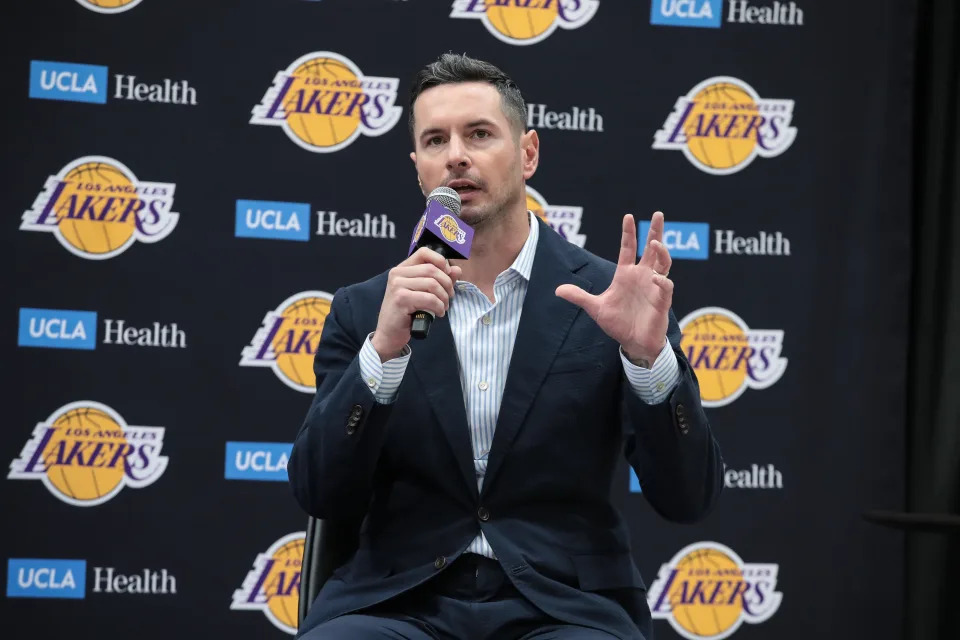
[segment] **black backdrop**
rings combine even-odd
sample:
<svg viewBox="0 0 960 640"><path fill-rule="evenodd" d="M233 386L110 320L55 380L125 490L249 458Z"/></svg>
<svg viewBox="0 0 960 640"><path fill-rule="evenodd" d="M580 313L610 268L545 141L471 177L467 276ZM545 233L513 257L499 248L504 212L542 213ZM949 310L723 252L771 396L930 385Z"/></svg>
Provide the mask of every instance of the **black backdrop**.
<svg viewBox="0 0 960 640"><path fill-rule="evenodd" d="M665 524L630 487L627 468L617 495L634 529L634 557L654 595L659 574L682 551L713 549L743 570L747 603L692 602L697 575L678 594L688 600L657 624L658 637L716 638L730 631L743 638L898 637L902 596L902 547L858 518L863 507L903 502L903 443L909 190L912 3L750 2L752 8L794 5L803 11L802 25L753 23L730 22L730 0L679 6L711 6L720 26L651 25L651 15L673 3L625 2L563 2L564 15L491 5L486 21L451 17L451 7L479 9L472 2L364 0L195 2L135 0L113 12L93 11L88 0L39 0L6 10L7 107L3 136L6 282L16 282L3 315L8 337L1 351L15 417L0 434L0 452L10 467L2 498L8 578L3 619L15 638L197 636L284 637L283 623L295 623L297 540L306 519L282 480L282 456L309 406L310 395L293 387L310 352L280 357L280 371L238 364L283 301L305 292L329 293L399 262L422 203L409 155L407 88L415 70L448 49L491 60L514 76L528 102L556 113L594 110L593 127L557 128L561 115L538 123L543 161L530 184L556 229L600 256L616 259L621 214L664 211L667 221L710 225L675 228L675 312L702 321L684 339L695 355L709 348L697 374L718 400L708 411L728 464L730 483L715 514L695 527ZM350 61L307 66L309 78L344 78L352 64L375 106L398 80L399 119L334 151L299 146L279 127L250 124L254 108L290 63L319 51ZM704 115L700 138L689 128L691 158L678 149L654 149L655 135L695 86L710 80L693 111ZM271 201L286 221L299 214L300 241L241 237L236 226L258 210L238 200ZM127 197L98 220L42 218L42 196L52 176L68 185L55 204L61 216L78 215L68 196ZM394 238L352 235L317 235L318 211L345 219L389 219ZM316 144L338 139L357 126L345 116L309 115L299 119ZM322 300L297 307L280 328L297 341L324 316ZM172 104L170 89L116 97L118 75L149 85L189 86L193 104ZM782 237L777 255L758 255L744 239L739 254L718 252L717 232L741 238ZM272 451L262 470L231 471L236 450ZM570 19L534 44L495 36L496 25L520 37ZM43 93L66 63L106 66L101 76L86 67ZM142 228L120 215L139 184ZM765 117L759 140L743 120L723 128L734 115ZM116 345L117 322L146 332ZM46 430L46 471L30 458ZM732 357L746 346L757 350L748 367ZM779 140L781 154L744 159ZM150 222L174 227L152 243ZM146 460L166 456L166 465L144 470ZM693 235L707 259L691 259ZM61 170L82 158L87 164L71 174ZM127 246L109 258L95 252ZM564 222L580 214L579 230Z"/></svg>

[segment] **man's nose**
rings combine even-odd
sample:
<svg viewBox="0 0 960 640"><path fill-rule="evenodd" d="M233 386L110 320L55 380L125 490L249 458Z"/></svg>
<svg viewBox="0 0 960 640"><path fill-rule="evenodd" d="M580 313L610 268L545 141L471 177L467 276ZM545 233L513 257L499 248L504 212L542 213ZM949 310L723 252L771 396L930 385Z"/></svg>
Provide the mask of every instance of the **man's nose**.
<svg viewBox="0 0 960 640"><path fill-rule="evenodd" d="M452 137L448 145L448 152L447 169L451 171L455 169L463 170L470 167L471 163L464 144L459 137Z"/></svg>

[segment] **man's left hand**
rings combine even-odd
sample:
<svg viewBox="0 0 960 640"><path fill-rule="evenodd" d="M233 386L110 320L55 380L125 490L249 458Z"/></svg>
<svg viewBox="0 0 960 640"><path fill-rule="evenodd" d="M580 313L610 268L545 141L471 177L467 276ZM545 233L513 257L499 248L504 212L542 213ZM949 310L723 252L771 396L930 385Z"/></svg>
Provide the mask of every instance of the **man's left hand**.
<svg viewBox="0 0 960 640"><path fill-rule="evenodd" d="M637 262L637 230L632 213L623 217L621 245L617 267L611 285L601 295L591 295L576 285L564 284L556 288L556 295L582 308L606 334L619 343L628 359L642 367L651 368L665 343L674 283L667 277L672 263L668 250L663 244L664 215L657 211L652 218L642 258Z"/></svg>

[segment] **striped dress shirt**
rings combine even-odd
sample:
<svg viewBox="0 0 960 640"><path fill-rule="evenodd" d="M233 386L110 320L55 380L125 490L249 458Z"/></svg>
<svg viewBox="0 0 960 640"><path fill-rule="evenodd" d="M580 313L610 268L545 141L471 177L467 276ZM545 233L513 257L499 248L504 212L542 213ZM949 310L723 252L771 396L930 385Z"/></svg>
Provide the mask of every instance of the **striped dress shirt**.
<svg viewBox="0 0 960 640"><path fill-rule="evenodd" d="M530 221L528 238L511 266L496 277L494 285L495 300L491 302L472 282L458 281L447 313L458 356L460 381L464 399L478 485L482 486L522 309L530 278L540 230L535 215L529 211ZM667 398L679 380L678 362L667 340L651 369L645 369L630 363L621 350L620 354L626 377L635 393L647 404L658 404ZM412 352L408 343L400 356L382 363L371 342L372 332L366 339L359 354L361 375L377 402L385 404L394 401ZM495 559L495 554L481 531L466 550Z"/></svg>

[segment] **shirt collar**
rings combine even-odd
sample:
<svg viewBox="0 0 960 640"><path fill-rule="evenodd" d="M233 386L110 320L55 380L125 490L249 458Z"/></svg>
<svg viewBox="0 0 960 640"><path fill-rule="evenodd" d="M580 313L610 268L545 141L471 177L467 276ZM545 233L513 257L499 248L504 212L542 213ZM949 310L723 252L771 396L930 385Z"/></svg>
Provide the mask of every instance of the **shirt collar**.
<svg viewBox="0 0 960 640"><path fill-rule="evenodd" d="M525 242L518 255L505 274L511 271L521 276L529 282L539 234L539 229L538 218L528 209L529 229L528 237Z"/></svg>

